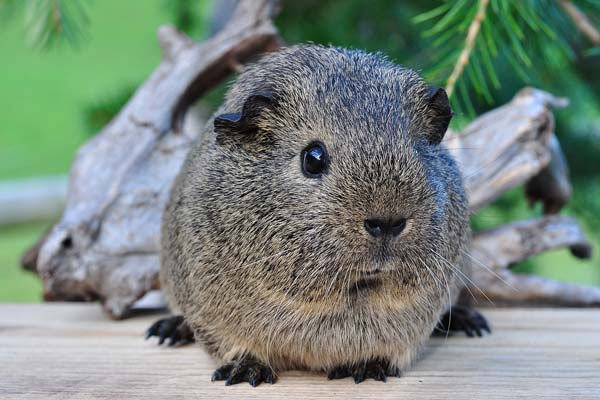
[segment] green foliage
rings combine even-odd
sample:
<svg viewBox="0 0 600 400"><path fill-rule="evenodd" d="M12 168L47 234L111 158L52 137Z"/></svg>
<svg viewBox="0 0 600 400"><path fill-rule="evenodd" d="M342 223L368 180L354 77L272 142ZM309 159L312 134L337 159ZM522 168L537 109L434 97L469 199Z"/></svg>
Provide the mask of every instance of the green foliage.
<svg viewBox="0 0 600 400"><path fill-rule="evenodd" d="M201 37L206 30L207 26L207 21L210 17L210 12L212 8L212 2L203 0L162 0L162 7L169 15L172 22L178 29L192 37Z"/></svg>
<svg viewBox="0 0 600 400"><path fill-rule="evenodd" d="M380 0L373 2L359 0L348 0L343 2L336 0L310 0L300 1L288 0L283 2L282 11L276 23L287 43L296 43L311 42L363 49L374 52L382 52L400 63L420 69L420 55L422 51L420 33L411 21L413 16L431 8L440 2L433 0L410 1Z"/></svg>
<svg viewBox="0 0 600 400"><path fill-rule="evenodd" d="M23 8L25 12L25 29L27 41L30 45L44 49L48 49L54 45L63 41L77 48L81 41L86 38L89 22L89 6L90 0L0 0L0 20L5 22L15 17ZM181 30L191 36L203 31L208 12L211 6L210 2L195 0L162 0L162 7L170 16L173 24ZM139 3L138 7L147 6L149 2Z"/></svg>
<svg viewBox="0 0 600 400"><path fill-rule="evenodd" d="M22 5L22 3L17 0L0 0L0 22L4 24L8 23L12 19L17 15Z"/></svg>
<svg viewBox="0 0 600 400"><path fill-rule="evenodd" d="M82 38L86 36L89 22L86 10L83 6L90 0L31 0L27 3L21 0L0 0L0 18L6 21L17 16L24 6L28 23L26 32L30 38L29 42L35 47L47 49L61 40L65 40L73 46L77 45ZM86 103L82 107L81 117L88 135L95 134L105 126L118 112L126 103L141 83L141 81L121 88L111 89L109 93ZM161 0L160 8L166 12L174 25L179 29L191 36L202 36L206 30L206 21L211 8L209 3L196 0ZM221 101L213 94L211 98L211 104L217 104ZM215 95L224 93L223 89Z"/></svg>
<svg viewBox="0 0 600 400"><path fill-rule="evenodd" d="M160 49L156 36L157 28L170 20L161 6L162 0L143 0L147 7L139 7L138 1L103 0L90 2L93 6L87 31L86 42L74 52L67 43L52 47L48 52L23 45L23 20L25 9L21 7L16 9L12 19L0 24L0 46L5 56L0 64L0 179L10 179L67 173L77 149L89 136L90 126L86 120L86 110L107 102L134 87L146 79L160 60ZM111 119L111 115L105 118L106 123ZM132 23L132 15L137 16ZM96 119L95 124L103 124Z"/></svg>
<svg viewBox="0 0 600 400"><path fill-rule="evenodd" d="M0 16L5 21L17 14L21 7L25 7L25 20L27 41L32 45L45 49L50 48L62 38L73 47L77 46L84 36L85 29L88 22L88 0L0 0Z"/></svg>
<svg viewBox="0 0 600 400"><path fill-rule="evenodd" d="M163 0L163 6L171 16L176 26L182 31L189 34L194 27L198 25L198 16L194 13L195 9L194 5L198 2L195 0Z"/></svg>
<svg viewBox="0 0 600 400"><path fill-rule="evenodd" d="M540 71L551 74L559 74L576 60L581 42L581 37L573 23L555 0L490 0L478 34L475 39L468 63L457 82L457 95L452 99L454 108L460 111L465 111L472 117L479 112L474 97L490 105L496 104L498 92L502 86L499 76L508 73L514 74L514 80L520 84L542 84L545 78ZM426 78L437 81L444 81L450 76L465 45L465 38L478 9L472 0L456 0L446 2L413 18L413 22L425 27L423 36L431 45L427 51L430 62L426 72ZM600 13L600 2L589 0L580 2L595 21ZM585 56L596 54L596 49L585 49Z"/></svg>
<svg viewBox="0 0 600 400"><path fill-rule="evenodd" d="M0 302L27 302L40 301L42 296L42 284L40 279L34 274L30 272L22 270L18 267L21 255L48 229L49 223L32 223L21 225L0 227Z"/></svg>
<svg viewBox="0 0 600 400"><path fill-rule="evenodd" d="M98 132L112 120L115 115L119 112L131 97L139 85L140 84L127 86L109 95L106 95L83 106L81 114L88 135L92 135Z"/></svg>

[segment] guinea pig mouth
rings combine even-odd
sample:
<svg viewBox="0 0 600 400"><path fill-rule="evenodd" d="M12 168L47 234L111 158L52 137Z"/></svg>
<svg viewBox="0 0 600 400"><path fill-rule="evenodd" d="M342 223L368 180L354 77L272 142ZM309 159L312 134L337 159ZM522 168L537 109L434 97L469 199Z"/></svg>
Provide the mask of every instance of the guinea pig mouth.
<svg viewBox="0 0 600 400"><path fill-rule="evenodd" d="M366 270L360 270L356 276L354 282L349 285L348 289L349 295L354 295L360 292L366 292L374 290L378 288L382 285L383 281L382 279L385 271L375 266L374 268Z"/></svg>
<svg viewBox="0 0 600 400"><path fill-rule="evenodd" d="M348 289L350 295L354 295L358 293L372 290L376 289L382 285L382 280L377 276L379 272L378 273L369 275L363 275L363 277L353 283Z"/></svg>
<svg viewBox="0 0 600 400"><path fill-rule="evenodd" d="M368 277L370 276L374 276L379 274L382 272L381 269L377 268L374 269L366 271L363 272L363 275Z"/></svg>

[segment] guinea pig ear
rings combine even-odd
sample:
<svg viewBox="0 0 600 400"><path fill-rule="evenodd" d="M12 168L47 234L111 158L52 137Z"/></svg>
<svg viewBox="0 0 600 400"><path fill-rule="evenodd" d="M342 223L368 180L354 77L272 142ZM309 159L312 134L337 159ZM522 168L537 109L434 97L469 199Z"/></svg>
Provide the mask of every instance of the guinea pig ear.
<svg viewBox="0 0 600 400"><path fill-rule="evenodd" d="M263 92L251 95L244 102L241 112L235 113L229 113L218 115L214 120L214 126L217 137L217 141L221 143L225 142L229 138L240 135L247 136L256 132L258 128L258 124L262 116L268 109L272 109L274 105L274 99L272 93L268 92Z"/></svg>
<svg viewBox="0 0 600 400"><path fill-rule="evenodd" d="M431 144L439 144L442 140L447 130L451 119L454 114L450 106L449 100L446 92L443 88L435 86L431 86L427 89L426 98L429 107L430 123L428 135L428 139Z"/></svg>

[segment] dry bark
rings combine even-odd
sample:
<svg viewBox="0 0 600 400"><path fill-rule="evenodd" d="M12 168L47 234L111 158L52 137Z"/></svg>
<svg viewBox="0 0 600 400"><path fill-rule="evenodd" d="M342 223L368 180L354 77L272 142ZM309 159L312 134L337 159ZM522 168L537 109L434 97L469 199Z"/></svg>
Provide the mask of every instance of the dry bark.
<svg viewBox="0 0 600 400"><path fill-rule="evenodd" d="M558 142L552 139L554 128L553 107L565 107L568 103L566 99L557 98L543 91L531 88L524 88L507 104L482 115L467 126L461 134L451 132L444 142L460 165L469 197L471 210L475 212L494 201L509 189L524 184L532 179L536 182L538 175L548 167L557 171L548 179L568 183L568 179L558 162L550 165L554 151L558 157L561 153ZM548 187L548 191L537 191L538 197L534 200L550 201L556 189Z"/></svg>
<svg viewBox="0 0 600 400"><path fill-rule="evenodd" d="M460 134L451 134L446 142L448 147L461 166L470 202L471 209L474 213L492 202L508 190L525 184L525 193L531 204L541 201L545 214L555 214L567 203L572 193L566 161L554 132L554 122L552 108L566 106L568 102L537 89L527 88L519 92L511 102L479 117ZM600 306L600 288L560 282L537 276L515 274L509 270L513 265L546 251L566 247L578 258L590 258L592 249L574 218L563 217L546 217L539 219L508 224L492 230L475 234L469 257L473 267L473 274L467 297L474 296L476 301L485 304L535 305Z"/></svg>
<svg viewBox="0 0 600 400"><path fill-rule="evenodd" d="M160 218L173 180L202 123L195 113L189 113L183 124L188 106L254 54L277 49L280 41L272 21L276 5L270 0L245 0L240 2L230 21L216 36L202 44L195 43L171 27L160 28L159 37L163 51L163 61L113 121L80 149L72 168L66 209L61 219L39 245L39 254L34 248L25 259L30 269L37 263L37 270L44 280L46 298L60 300L101 300L106 311L114 318L124 318L134 302L150 290L158 287ZM539 90L528 88L518 93L511 102L476 119L460 134L451 132L444 141L462 168L472 212L476 212L513 187L524 185L530 202L542 201L546 213L556 213L568 200L571 193L566 164L555 135L552 108L565 106L568 102ZM600 289L566 284L531 276L514 275L508 268L515 263L543 251L567 245L577 257L589 256L590 248L574 220L563 217L547 217L537 220L515 223L475 235L471 255L474 260L473 284L492 300L577 305L598 304Z"/></svg>
<svg viewBox="0 0 600 400"><path fill-rule="evenodd" d="M509 224L475 235L470 254L473 266L471 293L479 303L487 304L491 301L496 304L525 305L596 306L600 306L600 287L585 286L556 281L533 275L517 274L510 271L511 267L519 262L546 251L568 247L573 255L579 258L588 258L591 254L591 246L575 220L564 216L545 216L547 217Z"/></svg>

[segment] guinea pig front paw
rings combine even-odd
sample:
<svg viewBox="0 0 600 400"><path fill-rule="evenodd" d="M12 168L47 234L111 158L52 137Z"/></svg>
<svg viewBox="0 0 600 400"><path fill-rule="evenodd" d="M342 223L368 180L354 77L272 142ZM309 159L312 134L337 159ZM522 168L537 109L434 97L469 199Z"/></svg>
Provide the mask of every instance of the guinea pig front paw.
<svg viewBox="0 0 600 400"><path fill-rule="evenodd" d="M225 380L225 385L231 385L243 382L248 382L251 386L255 387L261 383L264 382L271 384L276 383L276 377L272 368L264 364L251 356L246 356L226 364L217 369L212 376L212 381L216 381Z"/></svg>
<svg viewBox="0 0 600 400"><path fill-rule="evenodd" d="M167 338L169 339L169 346L181 345L194 342L194 337L193 332L187 323L181 315L178 315L158 320L147 330L146 339L156 335L159 339L158 344L162 345Z"/></svg>
<svg viewBox="0 0 600 400"><path fill-rule="evenodd" d="M449 332L457 332L461 331L470 337L478 336L479 337L483 336L483 331L491 333L491 330L485 317L473 308L466 306L454 305L441 317L439 322L434 331L434 335L439 336L445 335Z"/></svg>
<svg viewBox="0 0 600 400"><path fill-rule="evenodd" d="M401 373L398 368L390 364L387 360L377 359L350 365L339 366L332 369L328 372L328 379L340 379L352 376L356 384L363 382L366 379L370 378L379 381L387 382L387 377L400 377Z"/></svg>

